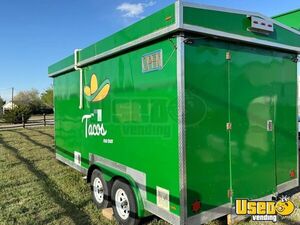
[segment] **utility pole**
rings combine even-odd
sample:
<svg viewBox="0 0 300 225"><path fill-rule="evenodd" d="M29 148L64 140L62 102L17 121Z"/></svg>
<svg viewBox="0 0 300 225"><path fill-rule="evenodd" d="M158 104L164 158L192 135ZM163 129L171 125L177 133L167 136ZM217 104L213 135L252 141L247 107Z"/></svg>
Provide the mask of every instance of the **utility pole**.
<svg viewBox="0 0 300 225"><path fill-rule="evenodd" d="M14 102L14 87L12 87L12 97L11 95L12 108L13 110L14 105L13 100Z"/></svg>

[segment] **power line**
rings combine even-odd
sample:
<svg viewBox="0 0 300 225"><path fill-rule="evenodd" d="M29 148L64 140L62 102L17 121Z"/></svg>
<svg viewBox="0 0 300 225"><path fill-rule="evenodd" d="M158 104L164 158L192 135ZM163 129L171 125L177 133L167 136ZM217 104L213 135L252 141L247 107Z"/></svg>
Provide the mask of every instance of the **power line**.
<svg viewBox="0 0 300 225"><path fill-rule="evenodd" d="M14 102L13 104L14 98L14 87L10 88L12 89L12 96L11 100L12 104L12 108L13 110Z"/></svg>
<svg viewBox="0 0 300 225"><path fill-rule="evenodd" d="M13 87L9 87L11 88L0 88L0 97L6 101L8 102L12 101L10 102L14 102L14 98L16 91L17 90Z"/></svg>

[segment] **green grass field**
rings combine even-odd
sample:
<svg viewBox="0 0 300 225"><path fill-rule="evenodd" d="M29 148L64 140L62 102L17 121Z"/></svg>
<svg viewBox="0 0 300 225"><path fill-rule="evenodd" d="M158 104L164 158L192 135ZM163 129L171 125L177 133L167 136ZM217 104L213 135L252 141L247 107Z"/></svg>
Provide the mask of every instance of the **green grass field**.
<svg viewBox="0 0 300 225"><path fill-rule="evenodd" d="M80 173L58 162L55 158L53 136L53 127L24 129L5 131L0 132L0 225L17 224L73 224L78 225L101 224L117 224L102 217L100 211L93 205L90 194L90 189ZM294 215L277 224L289 224L300 225L300 213L298 208ZM300 205L300 195L298 194L292 198L299 208ZM151 221L144 222L152 225L165 224L163 221ZM265 223L243 222L239 224L267 224ZM209 224L224 224L224 221L216 221Z"/></svg>

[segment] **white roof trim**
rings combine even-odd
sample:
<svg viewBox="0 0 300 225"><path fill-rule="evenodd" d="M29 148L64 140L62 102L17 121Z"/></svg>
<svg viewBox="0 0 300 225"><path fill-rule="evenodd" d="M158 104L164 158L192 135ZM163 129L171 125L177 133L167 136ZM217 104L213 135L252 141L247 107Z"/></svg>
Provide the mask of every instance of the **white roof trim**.
<svg viewBox="0 0 300 225"><path fill-rule="evenodd" d="M188 31L192 31L210 35L214 36L223 37L233 40L238 40L244 42L266 46L272 47L274 48L287 50L300 53L300 47L296 47L278 43L276 43L255 38L247 37L242 35L234 34L217 30L212 29L199 26L190 25L188 24L184 24L183 26L184 30Z"/></svg>
<svg viewBox="0 0 300 225"><path fill-rule="evenodd" d="M114 48L110 50L104 52L92 57L83 60L78 62L78 66L81 67L86 65L94 61L99 60L103 58L107 57L113 54L115 54L121 51L123 51L135 46L139 45L143 43L157 39L167 34L168 33L175 31L177 28L176 23L172 25L161 29L157 31L151 33L142 37L129 42L125 44Z"/></svg>
<svg viewBox="0 0 300 225"><path fill-rule="evenodd" d="M234 9L224 8L225 7L210 6L208 5L195 3L183 2L183 6L186 7L190 7L194 8L210 10L217 11L225 12L229 13L240 14L249 16L251 15L260 17L268 21L270 21L279 26L296 34L300 35L300 31L298 31L275 20L260 13L248 11Z"/></svg>
<svg viewBox="0 0 300 225"><path fill-rule="evenodd" d="M204 9L246 15L250 16L251 15L260 17L266 20L271 21L275 24L300 36L300 33L294 29L282 24L277 21L258 13L246 11L225 8L205 5L192 3L183 2L181 3L175 3L175 13L176 19L175 24L164 28L139 38L120 46L114 48L94 56L78 62L78 67L82 67L95 61L100 60L104 58L128 49L146 42L154 40L163 36L169 33L181 30L192 31L219 37L224 37L229 39L238 40L245 42L271 47L279 49L283 49L292 51L300 53L300 47L296 47L262 40L258 39L235 34L212 29L199 26L196 26L187 24L183 24L183 7L188 7ZM50 77L53 77L73 70L74 66L75 65L71 65L63 69L47 75Z"/></svg>

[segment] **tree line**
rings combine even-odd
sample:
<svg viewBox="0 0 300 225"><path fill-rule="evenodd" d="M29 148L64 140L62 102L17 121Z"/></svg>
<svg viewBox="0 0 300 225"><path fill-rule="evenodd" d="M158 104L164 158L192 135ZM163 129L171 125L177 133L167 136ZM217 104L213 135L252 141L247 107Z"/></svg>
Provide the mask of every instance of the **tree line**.
<svg viewBox="0 0 300 225"><path fill-rule="evenodd" d="M34 89L23 91L18 92L16 96L14 96L13 100L13 104L15 107L4 112L3 117L4 121L10 123L19 123L23 121L21 120L27 121L32 114L42 114L44 113L49 114L53 113L53 87L50 87L41 93L40 94L38 90ZM0 108L2 109L4 104L6 103L0 95Z"/></svg>

